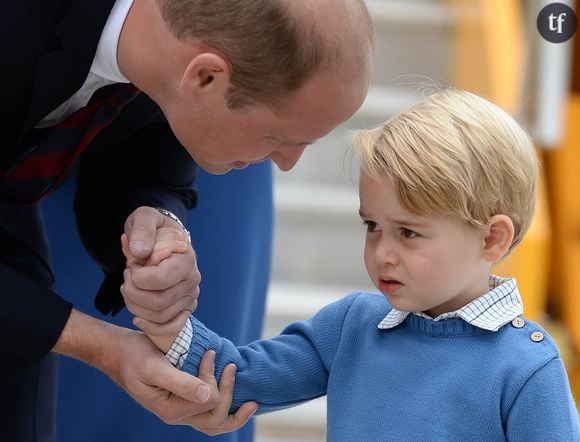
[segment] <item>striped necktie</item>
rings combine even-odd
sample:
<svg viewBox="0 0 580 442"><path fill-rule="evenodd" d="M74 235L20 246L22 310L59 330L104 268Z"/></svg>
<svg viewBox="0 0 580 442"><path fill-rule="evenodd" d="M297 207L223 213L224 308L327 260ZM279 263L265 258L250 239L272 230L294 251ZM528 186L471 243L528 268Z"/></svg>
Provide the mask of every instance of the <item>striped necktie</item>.
<svg viewBox="0 0 580 442"><path fill-rule="evenodd" d="M122 107L134 98L140 91L131 84L123 83L117 83L100 88L95 92L86 106L76 111L58 125L39 131L40 135L17 163L12 166L4 176L0 178L0 195L10 200L21 203L33 203L50 194L66 179L74 162L100 131L112 123L121 111Z"/></svg>

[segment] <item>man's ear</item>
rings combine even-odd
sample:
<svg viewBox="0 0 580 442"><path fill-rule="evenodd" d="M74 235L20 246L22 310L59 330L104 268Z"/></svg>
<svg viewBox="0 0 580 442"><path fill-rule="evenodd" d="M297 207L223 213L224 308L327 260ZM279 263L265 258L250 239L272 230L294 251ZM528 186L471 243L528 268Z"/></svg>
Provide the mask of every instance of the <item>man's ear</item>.
<svg viewBox="0 0 580 442"><path fill-rule="evenodd" d="M483 258L487 261L495 263L501 260L508 250L513 241L514 231L513 221L508 216L501 214L492 216L489 220L484 239L483 250Z"/></svg>
<svg viewBox="0 0 580 442"><path fill-rule="evenodd" d="M229 80L231 71L228 62L221 56L215 53L209 52L204 52L194 56L184 71L181 80L180 86L183 93L188 96L206 93L219 93L223 96L229 86Z"/></svg>

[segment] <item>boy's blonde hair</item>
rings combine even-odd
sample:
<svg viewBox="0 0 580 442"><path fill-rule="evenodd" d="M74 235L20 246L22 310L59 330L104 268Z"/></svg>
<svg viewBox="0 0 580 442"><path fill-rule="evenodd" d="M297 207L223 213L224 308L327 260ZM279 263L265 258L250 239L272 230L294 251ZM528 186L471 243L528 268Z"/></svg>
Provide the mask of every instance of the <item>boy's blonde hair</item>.
<svg viewBox="0 0 580 442"><path fill-rule="evenodd" d="M420 215L432 214L456 216L474 226L484 228L492 215L501 214L509 215L514 225L514 237L509 252L521 241L531 222L535 209L538 173L538 163L533 142L523 129L504 111L495 105L471 93L449 88L433 93L423 102L398 115L376 129L359 132L355 137L354 145L361 164L361 172L374 179L389 175L393 180L399 200L407 210Z"/></svg>

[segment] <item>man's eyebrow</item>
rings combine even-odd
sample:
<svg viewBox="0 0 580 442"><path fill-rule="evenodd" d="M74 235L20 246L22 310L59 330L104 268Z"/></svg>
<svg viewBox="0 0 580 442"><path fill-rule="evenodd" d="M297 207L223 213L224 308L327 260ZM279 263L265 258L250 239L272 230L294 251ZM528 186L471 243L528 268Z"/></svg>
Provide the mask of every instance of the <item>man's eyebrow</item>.
<svg viewBox="0 0 580 442"><path fill-rule="evenodd" d="M281 144L288 145L309 145L314 143L314 141L299 141L295 140L283 139L277 137L271 136L266 136L267 139L274 141Z"/></svg>

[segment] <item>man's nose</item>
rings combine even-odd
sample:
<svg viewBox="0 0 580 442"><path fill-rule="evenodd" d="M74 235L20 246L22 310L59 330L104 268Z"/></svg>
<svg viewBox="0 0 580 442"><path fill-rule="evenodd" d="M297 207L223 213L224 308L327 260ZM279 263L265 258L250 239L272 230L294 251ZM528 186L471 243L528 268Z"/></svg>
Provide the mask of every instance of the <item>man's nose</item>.
<svg viewBox="0 0 580 442"><path fill-rule="evenodd" d="M275 163L280 170L284 171L288 171L292 169L298 161L303 153L307 146L284 146L284 147L274 152L270 156L271 160Z"/></svg>

